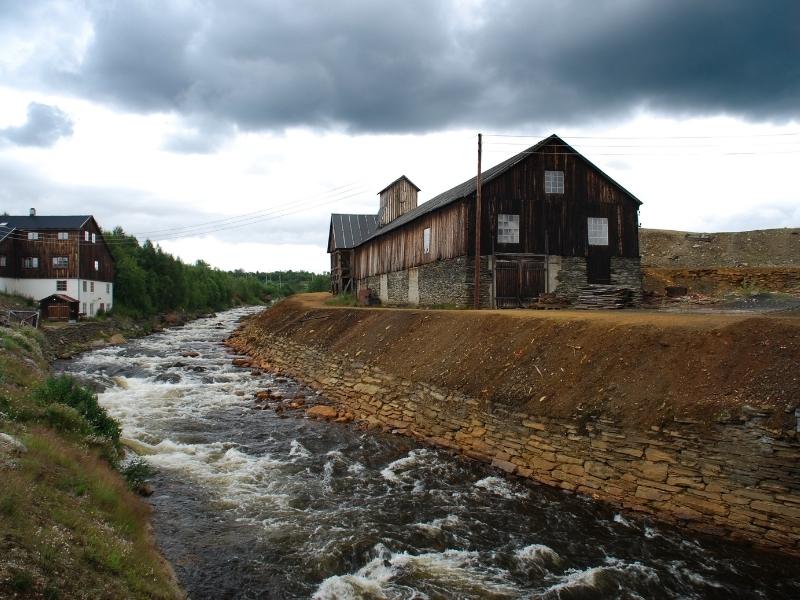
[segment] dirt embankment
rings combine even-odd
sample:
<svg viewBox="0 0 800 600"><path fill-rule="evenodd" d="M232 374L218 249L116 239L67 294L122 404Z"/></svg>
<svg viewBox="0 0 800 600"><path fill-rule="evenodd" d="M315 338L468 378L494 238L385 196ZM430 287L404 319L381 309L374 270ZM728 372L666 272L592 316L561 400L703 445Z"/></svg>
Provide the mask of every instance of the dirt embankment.
<svg viewBox="0 0 800 600"><path fill-rule="evenodd" d="M527 410L530 414L558 418L593 418L604 415L625 426L640 428L686 419L706 423L738 419L742 414L755 411L769 413L771 426L789 433L796 428L795 410L800 403L800 317L662 314L647 311L587 313L576 311L529 312L523 311L445 311L406 309L357 309L325 307L325 294L292 297L248 322L243 333L250 343L258 343L259 332L268 333L372 365L397 376L452 389L474 397Z"/></svg>

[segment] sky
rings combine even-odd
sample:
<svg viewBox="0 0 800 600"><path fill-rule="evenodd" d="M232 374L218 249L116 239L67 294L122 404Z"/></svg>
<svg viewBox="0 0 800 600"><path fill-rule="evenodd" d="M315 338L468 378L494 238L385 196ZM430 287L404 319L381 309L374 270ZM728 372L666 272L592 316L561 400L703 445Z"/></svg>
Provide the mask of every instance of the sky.
<svg viewBox="0 0 800 600"><path fill-rule="evenodd" d="M477 132L484 133L484 166L494 165L556 132L642 201L640 221L644 227L698 231L729 231L800 226L800 3L795 0L558 0L265 1L261 0L0 0L0 213L93 214L106 230L118 226L142 240L151 239L188 262L203 260L221 269L327 271L326 247L330 212L377 213L378 191L403 173L420 187L420 203L475 175Z"/></svg>

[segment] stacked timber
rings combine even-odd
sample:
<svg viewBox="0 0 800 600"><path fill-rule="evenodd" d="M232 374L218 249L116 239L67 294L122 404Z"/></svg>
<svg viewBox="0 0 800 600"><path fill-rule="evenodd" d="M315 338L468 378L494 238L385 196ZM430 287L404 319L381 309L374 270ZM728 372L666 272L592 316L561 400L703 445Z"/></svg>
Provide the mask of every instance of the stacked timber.
<svg viewBox="0 0 800 600"><path fill-rule="evenodd" d="M565 298L557 296L553 293L541 293L538 298L536 303L532 304L530 308L539 309L554 309L565 308L569 305L569 301Z"/></svg>
<svg viewBox="0 0 800 600"><path fill-rule="evenodd" d="M632 306L633 302L633 289L610 285L590 285L581 289L574 307L580 309L619 309Z"/></svg>

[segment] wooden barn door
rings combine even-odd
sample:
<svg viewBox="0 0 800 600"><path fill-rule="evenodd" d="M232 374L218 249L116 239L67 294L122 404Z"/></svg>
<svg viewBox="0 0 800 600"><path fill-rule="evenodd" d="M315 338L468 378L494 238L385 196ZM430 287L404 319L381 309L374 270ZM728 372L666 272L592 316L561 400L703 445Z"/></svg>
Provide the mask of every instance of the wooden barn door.
<svg viewBox="0 0 800 600"><path fill-rule="evenodd" d="M52 304L47 307L47 318L50 320L69 320L69 306L65 304Z"/></svg>
<svg viewBox="0 0 800 600"><path fill-rule="evenodd" d="M516 258L512 259L498 259L495 266L496 288L495 300L497 308L509 308L530 305L545 289L545 271L543 261L534 259Z"/></svg>
<svg viewBox="0 0 800 600"><path fill-rule="evenodd" d="M589 245L587 257L587 282L591 284L611 284L610 269L610 251L608 246L593 245Z"/></svg>

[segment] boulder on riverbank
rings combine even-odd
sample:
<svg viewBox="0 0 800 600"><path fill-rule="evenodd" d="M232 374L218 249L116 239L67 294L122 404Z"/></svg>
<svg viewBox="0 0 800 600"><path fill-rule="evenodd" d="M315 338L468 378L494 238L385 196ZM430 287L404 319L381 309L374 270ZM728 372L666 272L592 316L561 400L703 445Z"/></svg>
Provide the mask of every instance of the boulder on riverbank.
<svg viewBox="0 0 800 600"><path fill-rule="evenodd" d="M335 419L338 415L337 410L333 407L325 405L317 405L306 409L306 416L312 418L324 420L328 420Z"/></svg>

